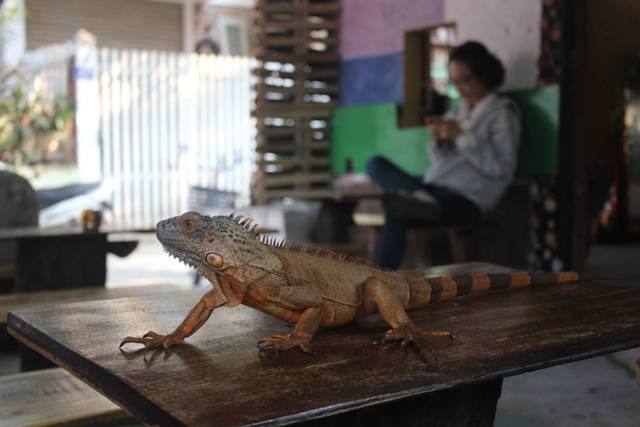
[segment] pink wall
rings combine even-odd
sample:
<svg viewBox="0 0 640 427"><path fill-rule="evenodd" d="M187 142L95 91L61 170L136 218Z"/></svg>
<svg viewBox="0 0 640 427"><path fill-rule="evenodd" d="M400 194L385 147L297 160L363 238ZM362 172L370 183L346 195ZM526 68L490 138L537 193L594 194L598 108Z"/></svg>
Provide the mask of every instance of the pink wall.
<svg viewBox="0 0 640 427"><path fill-rule="evenodd" d="M540 51L540 25L542 0L355 0L343 0L341 52L343 60L347 60L386 55L398 53L403 50L403 36L405 31L446 22L456 22L459 42L471 39L479 40L487 45L504 63L507 70L507 78L505 88L529 88L535 85L537 73L537 61Z"/></svg>
<svg viewBox="0 0 640 427"><path fill-rule="evenodd" d="M443 22L444 18L444 0L342 0L342 9L341 53L344 60L395 53L403 50L403 36L405 31L428 26Z"/></svg>

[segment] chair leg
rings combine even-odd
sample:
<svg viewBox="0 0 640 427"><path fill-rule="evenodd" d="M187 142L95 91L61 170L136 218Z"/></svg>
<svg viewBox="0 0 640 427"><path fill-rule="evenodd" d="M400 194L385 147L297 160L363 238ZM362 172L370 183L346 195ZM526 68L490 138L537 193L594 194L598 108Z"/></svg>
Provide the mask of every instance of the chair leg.
<svg viewBox="0 0 640 427"><path fill-rule="evenodd" d="M430 261L429 265L437 265L450 264L455 262L449 232L444 229L435 229L433 230L427 230L423 239L426 240L428 247L428 257Z"/></svg>
<svg viewBox="0 0 640 427"><path fill-rule="evenodd" d="M453 262L458 263L475 261L476 257L474 245L474 240L473 231L469 230L456 229L448 230L453 259Z"/></svg>
<svg viewBox="0 0 640 427"><path fill-rule="evenodd" d="M200 273L196 271L196 272L193 273L193 286L199 286L202 277Z"/></svg>

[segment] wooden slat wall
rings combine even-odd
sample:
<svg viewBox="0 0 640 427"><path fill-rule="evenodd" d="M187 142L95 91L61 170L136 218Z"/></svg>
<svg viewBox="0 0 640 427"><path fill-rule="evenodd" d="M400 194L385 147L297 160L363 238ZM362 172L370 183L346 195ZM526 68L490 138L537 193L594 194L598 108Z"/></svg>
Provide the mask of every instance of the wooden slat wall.
<svg viewBox="0 0 640 427"><path fill-rule="evenodd" d="M333 107L338 106L339 84L339 52L340 0L256 0L257 11L255 55L261 62L261 66L254 71L259 80L256 93L258 172L255 182L253 198L260 203L283 197L303 194L307 197L313 197L314 192L325 192L331 181L329 156L330 140L329 118Z"/></svg>
<svg viewBox="0 0 640 427"><path fill-rule="evenodd" d="M133 0L25 0L28 13L26 20L27 34L27 48L31 49L72 39L77 30L83 28L94 34L97 38L98 45L119 48L131 48L182 51L182 6L178 4L152 1Z"/></svg>

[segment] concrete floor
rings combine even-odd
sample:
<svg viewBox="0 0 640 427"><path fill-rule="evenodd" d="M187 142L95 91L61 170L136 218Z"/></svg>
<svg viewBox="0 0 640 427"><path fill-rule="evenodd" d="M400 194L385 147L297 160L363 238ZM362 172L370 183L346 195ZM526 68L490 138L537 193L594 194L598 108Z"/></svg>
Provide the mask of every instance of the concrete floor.
<svg viewBox="0 0 640 427"><path fill-rule="evenodd" d="M640 387L635 381L635 362L640 356L640 348L563 365L505 379L501 398L498 405L496 427L575 427L640 427ZM592 248L588 262L587 273L591 278L613 279L631 286L640 287L640 246L621 245L617 246L596 246Z"/></svg>
<svg viewBox="0 0 640 427"><path fill-rule="evenodd" d="M138 286L158 284L168 284L188 287L193 285L193 270L175 259L164 253L154 234L139 234L134 237L139 240L139 244L132 254L124 258L120 258L112 254L108 254L107 267L107 287Z"/></svg>
<svg viewBox="0 0 640 427"><path fill-rule="evenodd" d="M575 426L594 427L640 427L640 388L634 380L633 364L640 354L638 349L567 364L505 379L503 383L502 395L498 404L496 427L571 427Z"/></svg>

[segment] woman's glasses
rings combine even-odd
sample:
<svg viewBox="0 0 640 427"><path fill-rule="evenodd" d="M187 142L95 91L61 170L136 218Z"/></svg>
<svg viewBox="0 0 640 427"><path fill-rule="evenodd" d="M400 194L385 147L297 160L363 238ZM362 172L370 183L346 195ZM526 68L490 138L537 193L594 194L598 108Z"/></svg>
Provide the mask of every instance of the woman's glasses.
<svg viewBox="0 0 640 427"><path fill-rule="evenodd" d="M463 77L456 79L449 79L450 84L451 84L456 87L464 86L468 85L474 81L476 79L475 76L465 76L467 77Z"/></svg>

